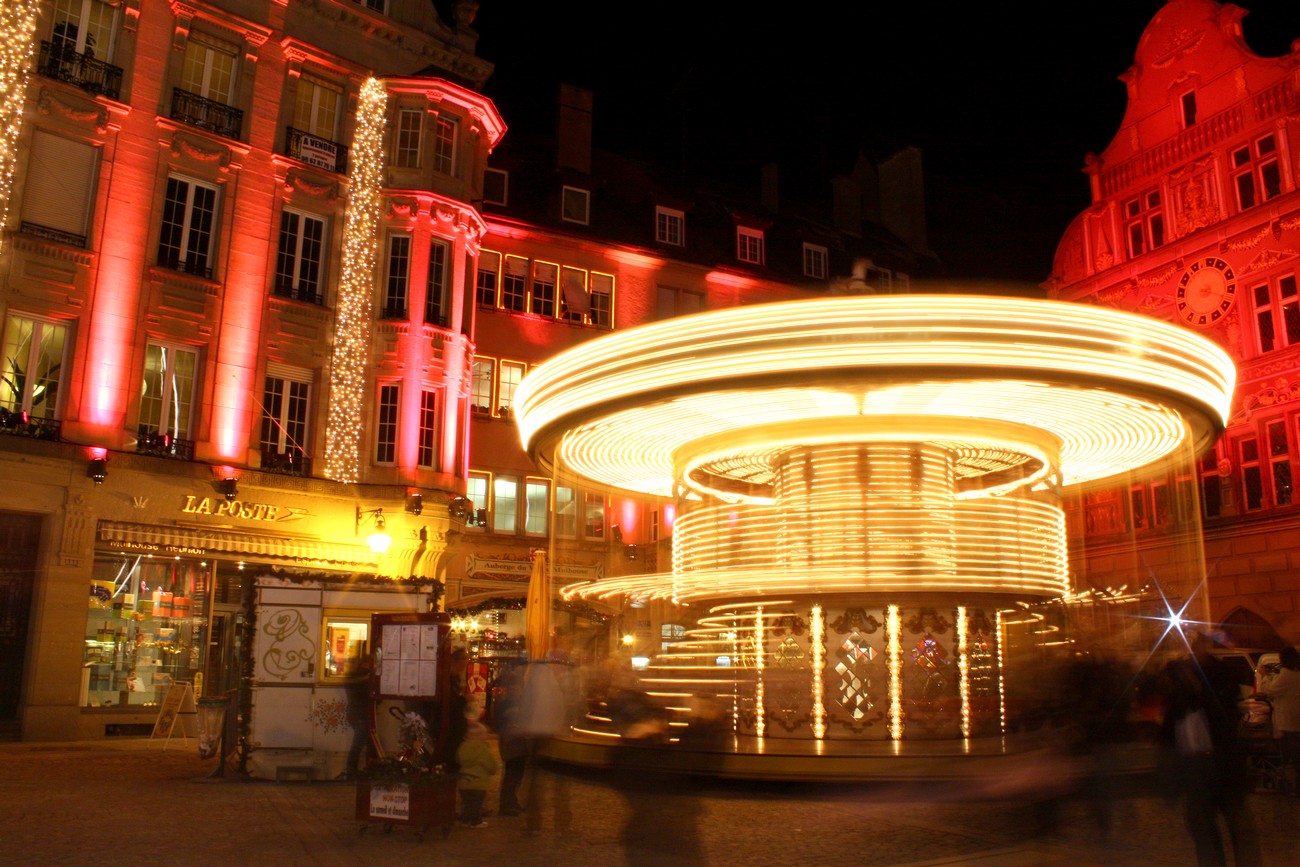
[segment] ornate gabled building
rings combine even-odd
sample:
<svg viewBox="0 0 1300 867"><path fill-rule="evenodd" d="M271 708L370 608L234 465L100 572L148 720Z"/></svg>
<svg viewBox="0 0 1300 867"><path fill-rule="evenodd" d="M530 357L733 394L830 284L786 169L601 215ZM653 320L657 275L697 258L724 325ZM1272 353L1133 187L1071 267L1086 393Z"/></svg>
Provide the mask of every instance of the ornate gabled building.
<svg viewBox="0 0 1300 867"><path fill-rule="evenodd" d="M1279 57L1259 57L1243 39L1242 21L1248 9L1207 0L1170 0L1156 14L1139 40L1133 66L1124 74L1128 103L1121 126L1107 149L1085 160L1094 203L1073 221L1060 242L1047 290L1052 297L1122 308L1177 322L1207 335L1228 350L1238 365L1237 392L1228 430L1200 463L1198 476L1134 479L1130 485L1089 494L1072 516L1074 558L1084 589L1158 584L1167 540L1193 523L1178 506L1181 491L1199 490L1208 610L1193 612L1224 626L1239 645L1300 643L1300 507L1294 487L1300 442L1300 191L1296 184L1300 144L1300 46Z"/></svg>

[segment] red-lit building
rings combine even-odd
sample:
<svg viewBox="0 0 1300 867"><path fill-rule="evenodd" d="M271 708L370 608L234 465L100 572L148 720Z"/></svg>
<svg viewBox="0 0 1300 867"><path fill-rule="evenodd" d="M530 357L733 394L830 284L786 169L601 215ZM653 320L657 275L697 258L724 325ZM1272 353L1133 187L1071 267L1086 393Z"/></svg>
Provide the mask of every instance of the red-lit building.
<svg viewBox="0 0 1300 867"><path fill-rule="evenodd" d="M1073 221L1060 243L1047 289L1051 297L1123 308L1185 324L1219 342L1238 362L1237 395L1227 431L1201 462L1196 476L1136 480L1129 488L1091 493L1071 517L1072 558L1085 587L1141 587L1162 570L1163 539L1188 531L1196 517L1176 509L1177 491L1198 489L1200 497L1210 619L1226 625L1233 641L1250 645L1300 641L1300 506L1293 486L1300 454L1300 201L1296 175L1300 153L1300 50L1280 57L1258 57L1244 41L1241 22L1248 10L1210 0L1171 0L1158 11L1138 42L1133 66L1121 76L1127 87L1127 107L1119 130L1105 151L1085 160L1094 203Z"/></svg>

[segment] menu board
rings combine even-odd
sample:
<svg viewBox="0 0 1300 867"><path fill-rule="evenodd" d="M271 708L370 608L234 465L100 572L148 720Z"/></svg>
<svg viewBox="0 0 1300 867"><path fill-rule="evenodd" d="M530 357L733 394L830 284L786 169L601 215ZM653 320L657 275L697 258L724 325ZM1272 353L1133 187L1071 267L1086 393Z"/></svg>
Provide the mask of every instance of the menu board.
<svg viewBox="0 0 1300 867"><path fill-rule="evenodd" d="M372 634L375 640L376 683L375 694L381 698L435 698L438 693L441 644L448 633L449 619L446 614L377 614L372 616Z"/></svg>

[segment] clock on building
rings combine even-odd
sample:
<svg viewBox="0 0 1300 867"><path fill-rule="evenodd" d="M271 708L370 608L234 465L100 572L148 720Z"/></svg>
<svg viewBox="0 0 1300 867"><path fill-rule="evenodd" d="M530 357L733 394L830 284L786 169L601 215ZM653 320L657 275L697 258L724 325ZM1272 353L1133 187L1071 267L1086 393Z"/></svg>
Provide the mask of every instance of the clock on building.
<svg viewBox="0 0 1300 867"><path fill-rule="evenodd" d="M1221 258L1211 256L1196 260L1189 266L1179 281L1174 304L1179 316L1189 324L1199 327L1209 326L1219 321L1231 308L1235 300L1237 286L1235 275L1230 265Z"/></svg>

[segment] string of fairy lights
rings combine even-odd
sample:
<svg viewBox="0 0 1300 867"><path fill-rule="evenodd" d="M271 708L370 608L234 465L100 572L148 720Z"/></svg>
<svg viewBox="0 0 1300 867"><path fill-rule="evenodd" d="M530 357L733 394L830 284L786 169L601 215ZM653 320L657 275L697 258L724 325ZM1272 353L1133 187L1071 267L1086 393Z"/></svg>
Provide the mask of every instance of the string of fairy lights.
<svg viewBox="0 0 1300 867"><path fill-rule="evenodd" d="M356 133L351 154L350 196L346 211L334 346L330 374L330 401L326 426L324 476L343 483L359 482L362 457L365 383L365 372L370 352L371 313L378 246L378 223L381 212L383 140L388 96L382 80L369 77L361 87L357 116Z"/></svg>
<svg viewBox="0 0 1300 867"><path fill-rule="evenodd" d="M8 0L0 5L0 227L6 226L17 160L17 142L21 129L31 62L35 46L35 34L39 4L34 0Z"/></svg>

